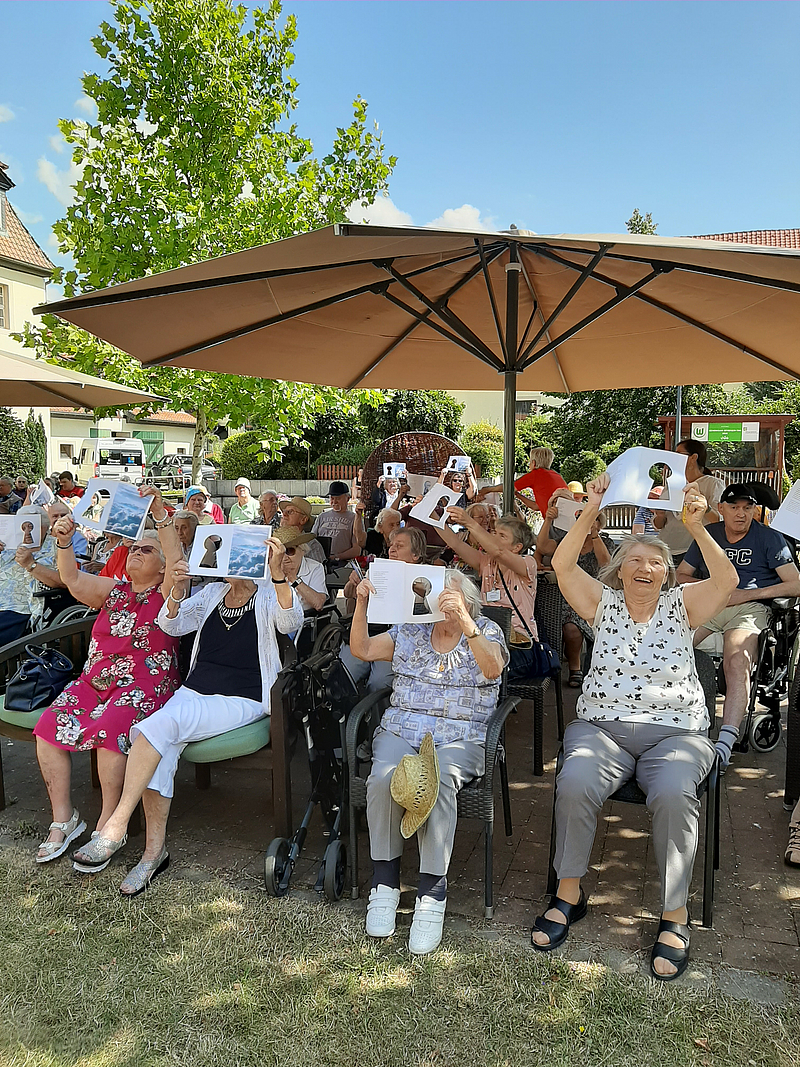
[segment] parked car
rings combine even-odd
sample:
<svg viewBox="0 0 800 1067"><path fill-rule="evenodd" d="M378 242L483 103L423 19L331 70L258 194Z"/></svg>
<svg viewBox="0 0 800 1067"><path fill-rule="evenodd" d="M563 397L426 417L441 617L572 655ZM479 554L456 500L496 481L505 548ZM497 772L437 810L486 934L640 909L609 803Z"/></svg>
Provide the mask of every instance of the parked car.
<svg viewBox="0 0 800 1067"><path fill-rule="evenodd" d="M82 441L79 455L72 460L72 464L76 468L74 476L77 483L85 485L90 478L119 479L124 473L135 485L141 485L144 476L146 461L145 447L141 439L104 437L86 439Z"/></svg>
<svg viewBox="0 0 800 1067"><path fill-rule="evenodd" d="M147 481L161 488L182 490L188 488L192 483L192 456L173 454L167 455L149 468L147 474ZM209 460L203 460L201 468L200 481L212 480L218 478L218 470Z"/></svg>

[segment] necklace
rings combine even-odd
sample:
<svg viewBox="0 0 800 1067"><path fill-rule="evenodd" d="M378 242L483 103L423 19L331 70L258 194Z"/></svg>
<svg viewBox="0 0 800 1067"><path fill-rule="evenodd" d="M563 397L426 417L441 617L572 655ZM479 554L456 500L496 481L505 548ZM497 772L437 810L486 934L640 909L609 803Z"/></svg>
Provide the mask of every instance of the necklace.
<svg viewBox="0 0 800 1067"><path fill-rule="evenodd" d="M254 609L255 599L255 591L245 604L241 606L232 608L225 605L223 601L218 604L217 608L218 616L228 632L243 618L245 614Z"/></svg>

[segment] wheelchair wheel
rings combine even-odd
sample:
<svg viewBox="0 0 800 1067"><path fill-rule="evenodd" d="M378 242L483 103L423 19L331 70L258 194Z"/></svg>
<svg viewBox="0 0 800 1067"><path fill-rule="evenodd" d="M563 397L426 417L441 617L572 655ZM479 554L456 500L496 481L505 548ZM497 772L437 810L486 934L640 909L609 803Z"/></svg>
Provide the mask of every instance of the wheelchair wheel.
<svg viewBox="0 0 800 1067"><path fill-rule="evenodd" d="M265 883L267 891L271 896L278 897L286 895L287 889L282 888L281 883L284 877L289 858L290 846L287 839L281 837L273 839L268 848L265 859Z"/></svg>
<svg viewBox="0 0 800 1067"><path fill-rule="evenodd" d="M97 614L95 609L79 604L66 608L55 615L51 621L50 626L60 626L70 622L77 621Z"/></svg>
<svg viewBox="0 0 800 1067"><path fill-rule="evenodd" d="M342 627L337 623L332 623L327 626L317 635L313 648L313 654L330 651L336 652L342 643L343 633Z"/></svg>
<svg viewBox="0 0 800 1067"><path fill-rule="evenodd" d="M761 752L770 752L779 744L781 737L781 724L779 716L769 713L762 713L753 717L749 733L749 739L754 748Z"/></svg>
<svg viewBox="0 0 800 1067"><path fill-rule="evenodd" d="M324 890L326 898L331 902L339 901L343 893L346 879L347 867L347 859L346 848L341 838L331 842L327 847L324 858Z"/></svg>

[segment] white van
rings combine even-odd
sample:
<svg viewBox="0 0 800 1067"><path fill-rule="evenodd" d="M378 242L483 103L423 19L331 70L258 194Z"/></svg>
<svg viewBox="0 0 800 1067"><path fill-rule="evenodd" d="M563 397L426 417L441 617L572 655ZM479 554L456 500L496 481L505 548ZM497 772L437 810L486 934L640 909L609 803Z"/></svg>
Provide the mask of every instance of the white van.
<svg viewBox="0 0 800 1067"><path fill-rule="evenodd" d="M147 459L143 442L136 438L116 438L104 437L87 439L82 441L79 457L72 460L75 467L75 480L84 486L91 477L104 478L118 478L124 474L128 476L133 484L139 485L143 482Z"/></svg>

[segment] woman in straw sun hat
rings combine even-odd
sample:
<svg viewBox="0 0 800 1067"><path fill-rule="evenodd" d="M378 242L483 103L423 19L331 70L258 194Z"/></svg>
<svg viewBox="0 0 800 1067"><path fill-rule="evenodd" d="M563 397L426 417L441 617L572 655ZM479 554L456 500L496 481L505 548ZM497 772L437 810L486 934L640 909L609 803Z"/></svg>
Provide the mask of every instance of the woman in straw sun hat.
<svg viewBox="0 0 800 1067"><path fill-rule="evenodd" d="M352 655L367 662L391 661L394 677L391 702L374 737L372 770L367 783L367 817L374 871L367 913L367 934L380 938L393 934L400 893L400 862L405 839L417 833L420 856L420 876L409 942L410 952L423 955L434 950L441 940L446 903L447 875L457 820L457 793L468 781L484 773L486 724L496 705L502 672L509 658L502 632L497 624L482 616L478 588L460 572L448 569L437 606L446 619L433 624L405 624L392 626L388 632L369 638L366 615L372 586L367 578L357 588L350 643Z"/></svg>

